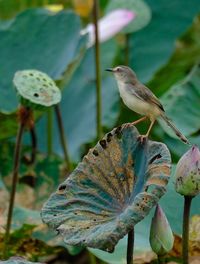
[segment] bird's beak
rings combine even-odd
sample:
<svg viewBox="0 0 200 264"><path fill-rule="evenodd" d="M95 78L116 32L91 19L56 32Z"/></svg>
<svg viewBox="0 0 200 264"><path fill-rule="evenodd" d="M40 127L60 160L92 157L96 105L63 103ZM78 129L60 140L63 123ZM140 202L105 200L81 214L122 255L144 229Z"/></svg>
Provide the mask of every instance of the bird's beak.
<svg viewBox="0 0 200 264"><path fill-rule="evenodd" d="M106 71L113 72L115 71L111 68L107 68Z"/></svg>

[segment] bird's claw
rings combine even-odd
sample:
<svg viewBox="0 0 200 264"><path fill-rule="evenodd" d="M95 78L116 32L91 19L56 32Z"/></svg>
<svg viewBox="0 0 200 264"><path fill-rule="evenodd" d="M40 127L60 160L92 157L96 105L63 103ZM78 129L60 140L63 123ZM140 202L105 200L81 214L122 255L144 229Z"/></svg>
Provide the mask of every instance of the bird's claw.
<svg viewBox="0 0 200 264"><path fill-rule="evenodd" d="M132 123L125 123L123 126L123 128L127 128L131 126Z"/></svg>
<svg viewBox="0 0 200 264"><path fill-rule="evenodd" d="M138 139L140 142L142 144L146 142L148 137L147 135L140 135L138 138Z"/></svg>

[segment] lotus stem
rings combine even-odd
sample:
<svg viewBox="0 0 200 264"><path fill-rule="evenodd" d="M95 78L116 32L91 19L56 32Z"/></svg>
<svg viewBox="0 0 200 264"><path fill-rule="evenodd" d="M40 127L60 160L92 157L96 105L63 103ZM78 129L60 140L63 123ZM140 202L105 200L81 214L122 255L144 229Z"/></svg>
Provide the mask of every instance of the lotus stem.
<svg viewBox="0 0 200 264"><path fill-rule="evenodd" d="M184 205L183 220L182 237L182 252L183 264L188 264L189 262L189 253L188 255L189 249L188 247L189 243L189 223L190 211L192 199L194 197L190 196L184 196Z"/></svg>
<svg viewBox="0 0 200 264"><path fill-rule="evenodd" d="M133 264L133 259L134 243L134 227L130 232L129 230L128 236L127 251L127 264Z"/></svg>
<svg viewBox="0 0 200 264"><path fill-rule="evenodd" d="M37 140L35 128L34 126L30 128L30 133L32 145L32 150L30 164L33 164L35 161L37 149Z"/></svg>
<svg viewBox="0 0 200 264"><path fill-rule="evenodd" d="M164 262L163 262L160 255L157 255L157 263L159 264L166 263Z"/></svg>
<svg viewBox="0 0 200 264"><path fill-rule="evenodd" d="M130 34L126 33L128 34L125 34L125 65L129 66L129 61L130 57L129 59L130 53Z"/></svg>
<svg viewBox="0 0 200 264"><path fill-rule="evenodd" d="M55 111L58 125L60 136L60 140L64 155L65 163L66 161L67 168L69 172L73 169L72 168L68 152L67 143L64 130L64 126L63 125L61 113L59 105L56 105L55 107Z"/></svg>
<svg viewBox="0 0 200 264"><path fill-rule="evenodd" d="M96 122L97 138L100 139L102 135L102 123L101 125L102 119L102 111L101 92L101 78L100 59L100 51L99 38L98 19L99 8L99 4L98 0L94 0L93 15L94 24L95 30L95 56L96 74Z"/></svg>
<svg viewBox="0 0 200 264"><path fill-rule="evenodd" d="M47 114L47 152L49 157L52 153L52 148L53 150L52 144L53 146L52 142L53 134L53 115L52 108L49 108Z"/></svg>
<svg viewBox="0 0 200 264"><path fill-rule="evenodd" d="M4 257L6 257L7 253L7 248L9 240L10 234L10 230L12 219L14 204L15 197L17 184L18 180L18 173L20 162L20 157L21 145L22 137L25 126L25 124L24 123L20 123L16 139L16 143L14 155L14 164L13 169L12 184L10 197L8 213L6 228L6 230L4 240Z"/></svg>

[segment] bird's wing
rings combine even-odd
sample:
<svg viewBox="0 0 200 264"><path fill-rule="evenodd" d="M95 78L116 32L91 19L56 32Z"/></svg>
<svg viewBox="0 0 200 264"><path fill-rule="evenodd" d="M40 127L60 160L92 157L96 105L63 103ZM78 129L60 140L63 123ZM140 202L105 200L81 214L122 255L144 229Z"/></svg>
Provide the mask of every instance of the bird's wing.
<svg viewBox="0 0 200 264"><path fill-rule="evenodd" d="M137 83L136 85L131 85L133 84L127 85L128 89L128 92L133 95L134 95L139 99L143 101L155 104L157 106L164 112L164 109L162 105L158 99L152 92L150 89L141 83Z"/></svg>

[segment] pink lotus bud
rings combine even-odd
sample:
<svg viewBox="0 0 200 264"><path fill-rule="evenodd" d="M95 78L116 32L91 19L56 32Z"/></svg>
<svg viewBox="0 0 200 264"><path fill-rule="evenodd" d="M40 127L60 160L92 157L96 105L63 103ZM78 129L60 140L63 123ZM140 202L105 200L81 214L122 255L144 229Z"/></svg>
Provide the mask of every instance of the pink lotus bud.
<svg viewBox="0 0 200 264"><path fill-rule="evenodd" d="M133 12L125 9L117 9L100 19L98 23L99 29L99 42L103 42L111 38L118 33L134 19L135 15ZM86 28L81 31L82 36L83 35L88 33L89 35L88 47L91 47L95 42L95 33L94 24L89 24Z"/></svg>
<svg viewBox="0 0 200 264"><path fill-rule="evenodd" d="M159 205L157 205L154 216L152 219L150 233L150 244L153 251L158 255L163 255L170 251L173 247L174 241L174 237L170 226L165 214L162 209Z"/></svg>
<svg viewBox="0 0 200 264"><path fill-rule="evenodd" d="M200 152L198 146L194 146L182 156L177 165L175 174L176 180L175 185L176 191L182 195L189 196L195 196L200 193Z"/></svg>

